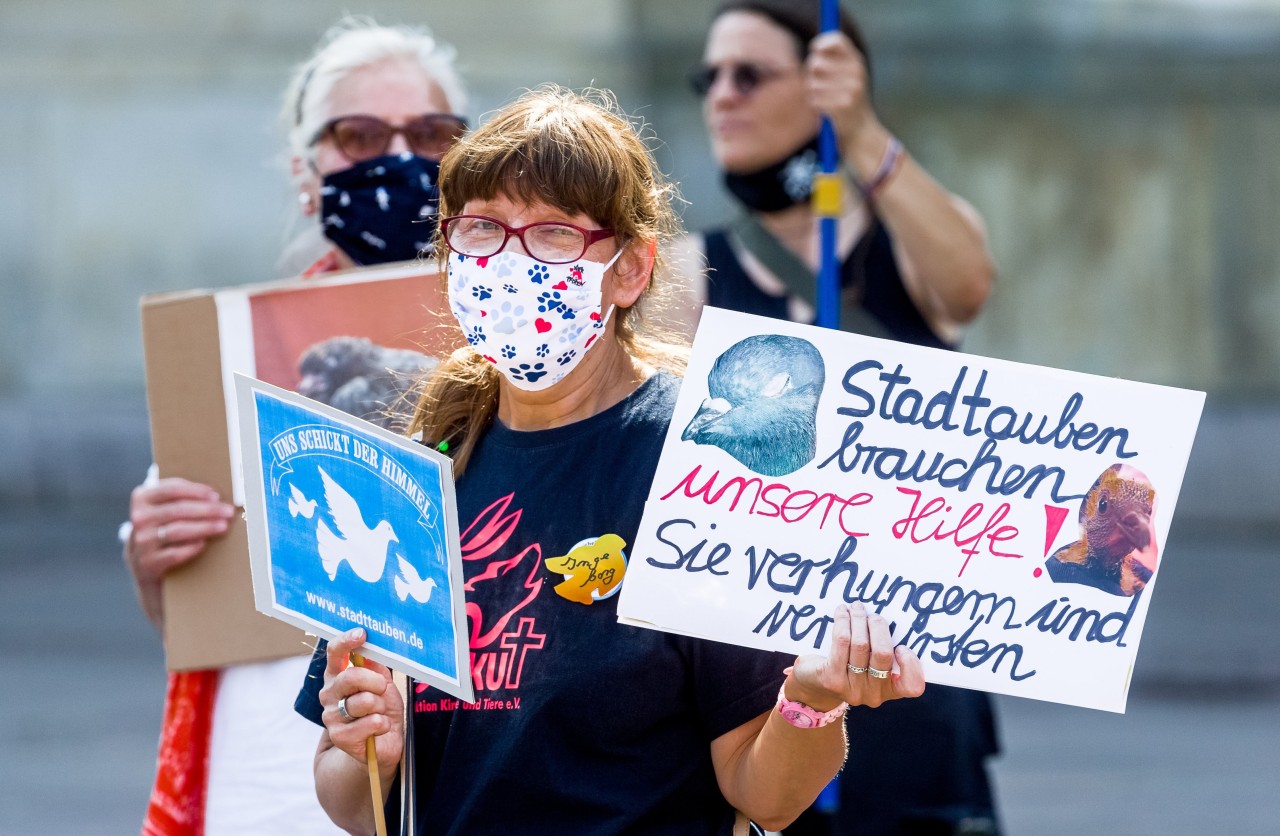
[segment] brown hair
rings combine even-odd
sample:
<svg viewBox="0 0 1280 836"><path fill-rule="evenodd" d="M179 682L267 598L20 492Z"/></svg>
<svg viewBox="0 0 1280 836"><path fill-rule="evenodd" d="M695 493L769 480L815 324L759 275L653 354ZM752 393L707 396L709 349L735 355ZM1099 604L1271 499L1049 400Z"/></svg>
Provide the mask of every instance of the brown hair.
<svg viewBox="0 0 1280 836"><path fill-rule="evenodd" d="M619 247L635 242L665 243L681 229L672 205L676 190L657 167L640 127L622 114L612 94L601 90L572 91L552 84L525 93L455 145L441 161L439 214L446 216L460 212L468 201L502 195L514 200L546 203L569 213L581 213L616 232ZM432 446L446 441L454 458L455 475L461 474L496 410L501 372L469 345L454 352L428 379L410 427ZM666 332L654 308L664 286L666 267L658 245L648 287L635 306L613 312L614 334L623 351L647 364L678 373L683 371L687 350ZM438 237L435 253L445 274L449 248Z"/></svg>
<svg viewBox="0 0 1280 836"><path fill-rule="evenodd" d="M807 57L809 44L819 33L821 6L821 0L722 0L712 15L712 21L729 12L750 12L762 15L790 33L796 40L797 55L802 61ZM839 10L839 29L851 40L862 55L866 65L869 85L872 78L871 57L862 31L850 13L842 5Z"/></svg>

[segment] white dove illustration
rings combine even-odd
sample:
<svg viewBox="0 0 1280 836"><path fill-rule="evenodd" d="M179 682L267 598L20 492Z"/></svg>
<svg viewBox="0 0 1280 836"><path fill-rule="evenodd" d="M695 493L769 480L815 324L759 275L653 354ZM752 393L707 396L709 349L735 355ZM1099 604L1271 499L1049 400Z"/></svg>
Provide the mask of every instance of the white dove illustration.
<svg viewBox="0 0 1280 836"><path fill-rule="evenodd" d="M317 467L323 481L325 498L330 513L338 530L338 535L331 531L322 518L317 523L318 552L324 568L331 580L335 579L342 562L347 561L357 576L370 584L379 580L385 572L389 541L399 541L389 522L383 519L372 529L367 527L359 507L354 498L340 486L321 468Z"/></svg>
<svg viewBox="0 0 1280 836"><path fill-rule="evenodd" d="M300 515L307 519L312 519L318 501L307 499L297 486L290 483L291 496L288 500L288 509L291 516L295 518Z"/></svg>
<svg viewBox="0 0 1280 836"><path fill-rule="evenodd" d="M394 586L399 599L403 602L410 594L418 603L427 603L430 598L436 583L432 578L423 579L409 562L403 556L397 556L400 572L394 579Z"/></svg>

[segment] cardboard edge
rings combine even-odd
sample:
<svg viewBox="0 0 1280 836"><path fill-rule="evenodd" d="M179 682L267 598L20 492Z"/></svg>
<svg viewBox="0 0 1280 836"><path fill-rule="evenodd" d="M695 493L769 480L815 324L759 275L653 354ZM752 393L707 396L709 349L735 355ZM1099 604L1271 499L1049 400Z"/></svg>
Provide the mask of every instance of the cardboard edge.
<svg viewBox="0 0 1280 836"><path fill-rule="evenodd" d="M231 496L231 470L226 454L227 440L215 300L204 291L182 291L144 296L140 302L152 453L162 476L178 476L210 485L222 496ZM199 558L166 574L162 590L166 613L163 632L167 667L173 671L214 668L236 663L267 661L307 653L306 638L299 630L257 614L238 590L248 591L248 542L243 518L233 518L226 534L210 541ZM210 625L230 625L211 636ZM228 619L228 607L236 613Z"/></svg>

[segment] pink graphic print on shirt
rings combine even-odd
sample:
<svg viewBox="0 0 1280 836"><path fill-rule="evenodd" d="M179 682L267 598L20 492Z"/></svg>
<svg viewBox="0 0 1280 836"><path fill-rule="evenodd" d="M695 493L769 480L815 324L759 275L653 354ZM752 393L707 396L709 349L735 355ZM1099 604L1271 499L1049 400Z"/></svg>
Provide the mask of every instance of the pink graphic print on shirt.
<svg viewBox="0 0 1280 836"><path fill-rule="evenodd" d="M465 608L469 624L470 664L478 705L487 701L479 694L505 689L518 691L527 654L545 647L546 635L536 630L536 618L518 615L532 602L542 588L540 544L530 544L511 557L495 558L496 554L515 550L505 548L512 539L522 514L522 510L509 511L513 496L509 494L487 506L461 534L461 555L464 562L486 561L480 571L470 575L464 586L469 598ZM438 711L436 703L418 700L414 706L417 711ZM472 596L481 591L486 602L483 608ZM421 693L429 687L419 683L415 691ZM442 703L456 706L456 701L446 699Z"/></svg>

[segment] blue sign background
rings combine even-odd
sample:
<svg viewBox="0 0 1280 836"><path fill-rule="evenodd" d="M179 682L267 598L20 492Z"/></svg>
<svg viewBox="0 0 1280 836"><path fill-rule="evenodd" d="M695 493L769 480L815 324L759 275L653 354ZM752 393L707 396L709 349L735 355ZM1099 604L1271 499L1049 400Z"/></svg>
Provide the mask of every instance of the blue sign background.
<svg viewBox="0 0 1280 836"><path fill-rule="evenodd" d="M371 643L451 679L458 679L446 526L441 489L442 469L431 458L417 456L374 435L255 391L271 569L272 591L276 605L323 625L342 630L361 625ZM348 560L326 568L321 557L318 533L322 526L343 540L342 494L327 489L321 470L359 506L360 527L347 533L358 538L385 521L396 538L387 542L385 565L372 582L361 578ZM408 595L402 602L395 588L402 558L423 581L432 580L436 584L425 604ZM366 577L377 571L377 558L364 562Z"/></svg>

